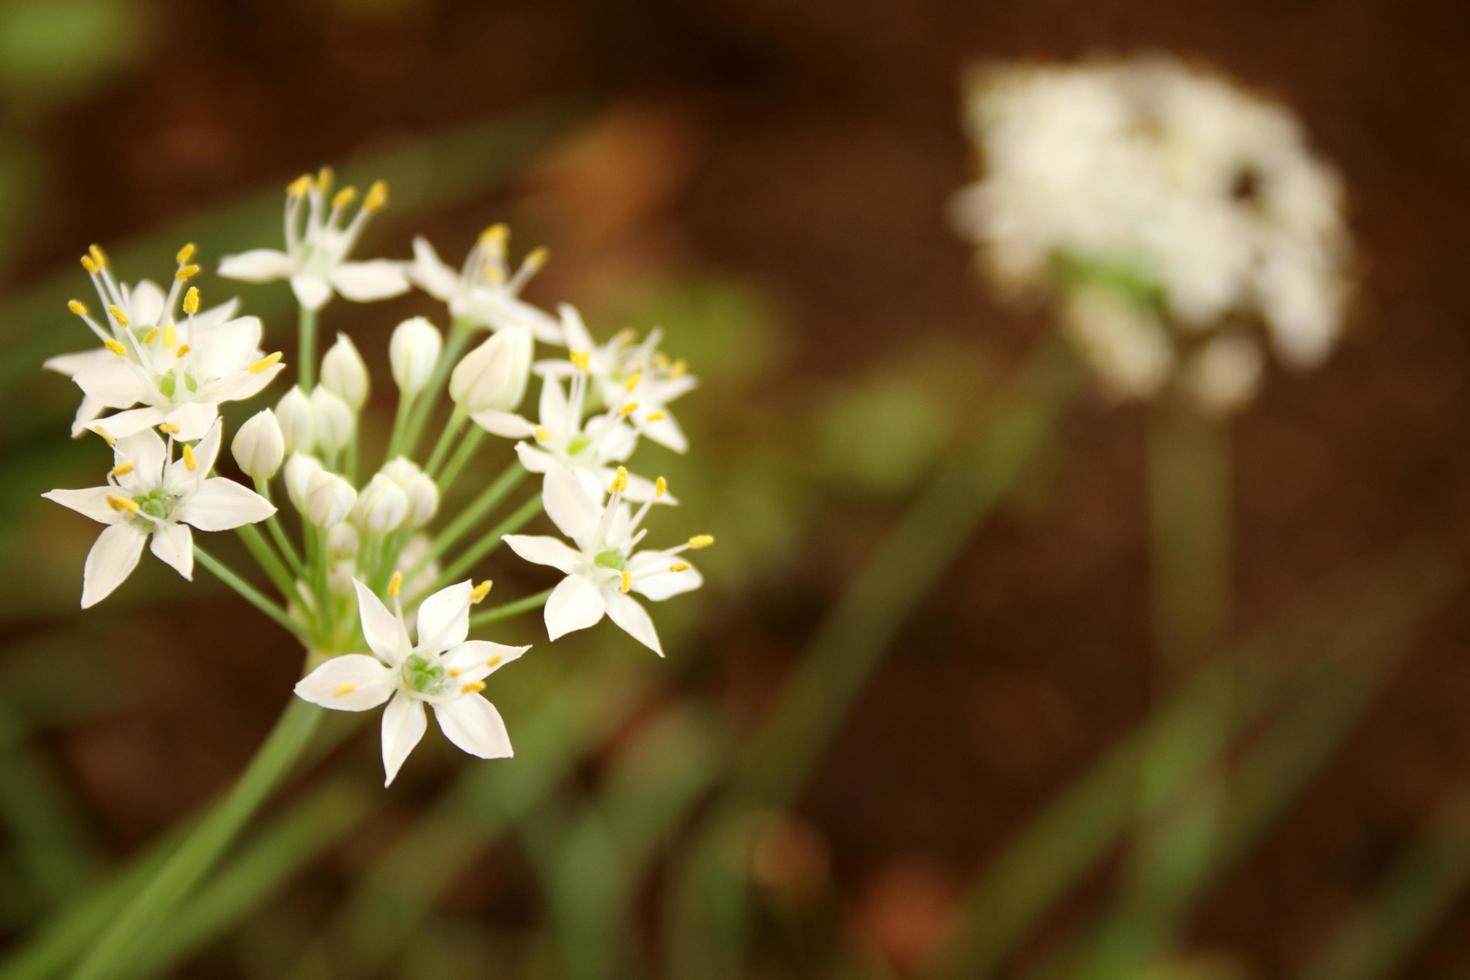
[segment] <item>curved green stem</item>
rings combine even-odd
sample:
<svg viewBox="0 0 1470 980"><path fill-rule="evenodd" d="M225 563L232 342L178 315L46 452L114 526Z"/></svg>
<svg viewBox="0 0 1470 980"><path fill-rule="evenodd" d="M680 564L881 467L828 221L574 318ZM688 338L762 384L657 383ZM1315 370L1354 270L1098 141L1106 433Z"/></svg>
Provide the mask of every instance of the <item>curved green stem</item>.
<svg viewBox="0 0 1470 980"><path fill-rule="evenodd" d="M527 500L515 511L488 533L478 542L455 559L429 588L428 593L442 588L470 570L479 561L498 547L504 535L513 533L542 511L542 496L538 494Z"/></svg>
<svg viewBox="0 0 1470 980"><path fill-rule="evenodd" d="M440 393L449 376L450 372L477 329L474 323L465 319L456 319L451 325L447 341L430 379L421 393L422 397L407 427L402 451L406 455L412 456Z"/></svg>
<svg viewBox="0 0 1470 980"><path fill-rule="evenodd" d="M294 583L291 575L259 530L253 525L246 524L236 529L252 555L276 587L284 601L289 602L294 593Z"/></svg>
<svg viewBox="0 0 1470 980"><path fill-rule="evenodd" d="M446 498L451 487L466 464L485 437L486 431L476 426L466 434L438 480L441 498Z"/></svg>
<svg viewBox="0 0 1470 980"><path fill-rule="evenodd" d="M470 627L474 628L507 619L528 611L542 607L550 596L552 589L548 589L539 593L493 607L470 616Z"/></svg>
<svg viewBox="0 0 1470 980"><path fill-rule="evenodd" d="M298 382L302 390L309 393L315 385L315 355L318 313L303 305L299 309L299 351L297 368L298 374Z"/></svg>
<svg viewBox="0 0 1470 980"><path fill-rule="evenodd" d="M527 471L516 461L509 465L496 480L489 484L482 493L436 536L427 552L404 576L411 581L434 560L455 544L526 477Z"/></svg>
<svg viewBox="0 0 1470 980"><path fill-rule="evenodd" d="M449 420L445 426L430 455L424 469L430 477L434 477L456 435L460 432L467 419L467 414L460 405L455 405Z"/></svg>
<svg viewBox="0 0 1470 980"><path fill-rule="evenodd" d="M266 521L267 528L289 567L296 576L301 576L304 568L301 557L285 532L276 514L272 514ZM268 500L272 500L268 481L256 478L255 483L256 492Z"/></svg>
<svg viewBox="0 0 1470 980"><path fill-rule="evenodd" d="M301 626L292 620L282 608L265 596L227 567L195 545L194 550L196 559L224 583L235 591L258 609L294 635L302 636Z"/></svg>

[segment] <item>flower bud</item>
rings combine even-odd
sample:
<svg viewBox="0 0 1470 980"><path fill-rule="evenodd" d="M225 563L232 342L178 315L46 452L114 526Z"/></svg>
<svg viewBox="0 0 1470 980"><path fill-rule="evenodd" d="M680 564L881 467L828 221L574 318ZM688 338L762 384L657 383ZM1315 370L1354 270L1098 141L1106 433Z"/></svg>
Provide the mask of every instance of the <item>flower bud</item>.
<svg viewBox="0 0 1470 980"><path fill-rule="evenodd" d="M369 375L365 363L356 347L346 334L339 333L335 343L322 358L320 384L343 400L355 412L360 411L367 399L370 387Z"/></svg>
<svg viewBox="0 0 1470 980"><path fill-rule="evenodd" d="M292 454L285 464L284 480L289 498L298 511L305 515L307 494L311 478L323 469L322 463L314 457L305 453L298 452Z"/></svg>
<svg viewBox="0 0 1470 980"><path fill-rule="evenodd" d="M455 368L449 382L450 397L465 411L471 413L489 410L510 411L517 407L524 396L529 376L533 349L532 335L527 327L513 326L496 333L464 357Z"/></svg>
<svg viewBox="0 0 1470 980"><path fill-rule="evenodd" d="M425 387L432 373L442 348L442 338L437 328L425 318L417 317L402 321L391 336L389 353L391 370L396 384L404 395L414 395Z"/></svg>
<svg viewBox="0 0 1470 980"><path fill-rule="evenodd" d="M255 414L240 427L231 443L232 453L241 470L250 477L263 481L271 479L281 467L285 452L284 436L274 413L268 408Z"/></svg>
<svg viewBox="0 0 1470 980"><path fill-rule="evenodd" d="M405 523L412 528L422 527L434 517L439 504L439 493L436 482L427 476L421 469L405 457L398 457L384 466L381 472L401 488L408 500L408 510Z"/></svg>
<svg viewBox="0 0 1470 980"><path fill-rule="evenodd" d="M313 473L306 487L304 517L320 528L330 528L343 521L351 511L357 499L356 490L342 477L323 469Z"/></svg>
<svg viewBox="0 0 1470 980"><path fill-rule="evenodd" d="M310 398L316 446L324 453L331 454L339 452L351 442L355 431L355 415L346 401L323 386L319 386L312 393Z"/></svg>
<svg viewBox="0 0 1470 980"><path fill-rule="evenodd" d="M367 533L380 536L395 530L402 524L408 511L408 499L403 490L392 480L380 472L372 478L359 496L352 513L353 520Z"/></svg>
<svg viewBox="0 0 1470 980"><path fill-rule="evenodd" d="M311 453L314 448L314 433L313 414L309 398L297 385L286 393L276 405L276 415L284 438L285 450L288 454L295 453Z"/></svg>
<svg viewBox="0 0 1470 980"><path fill-rule="evenodd" d="M359 536L357 530L351 523L344 521L333 526L328 533L328 548L330 556L336 561L348 561L356 556L359 546Z"/></svg>

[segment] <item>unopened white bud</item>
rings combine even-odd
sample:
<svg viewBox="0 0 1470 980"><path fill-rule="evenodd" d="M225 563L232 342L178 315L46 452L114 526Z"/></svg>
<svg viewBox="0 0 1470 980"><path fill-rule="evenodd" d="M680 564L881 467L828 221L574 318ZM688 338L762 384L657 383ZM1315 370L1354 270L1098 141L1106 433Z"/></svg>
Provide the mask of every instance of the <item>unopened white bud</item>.
<svg viewBox="0 0 1470 980"><path fill-rule="evenodd" d="M285 446L283 433L275 415L269 408L259 412L246 421L237 432L231 443L232 453L241 470L247 475L258 480L270 480L280 468L285 454Z"/></svg>
<svg viewBox="0 0 1470 980"><path fill-rule="evenodd" d="M331 527L328 533L328 545L329 553L335 561L344 561L354 558L359 548L359 536L355 527L349 522L344 521Z"/></svg>
<svg viewBox="0 0 1470 980"><path fill-rule="evenodd" d="M325 470L320 470L311 476L306 489L304 517L320 528L330 528L343 521L351 511L357 499L357 492L343 477Z"/></svg>
<svg viewBox="0 0 1470 980"><path fill-rule="evenodd" d="M401 392L406 395L416 394L426 386L442 349L442 338L437 328L425 318L417 317L402 321L391 336L389 352L391 372Z"/></svg>
<svg viewBox="0 0 1470 980"><path fill-rule="evenodd" d="M402 525L409 508L407 496L399 485L380 472L372 478L358 497L352 513L353 519L366 533L381 536L390 533Z"/></svg>
<svg viewBox="0 0 1470 980"><path fill-rule="evenodd" d="M408 501L407 526L414 528L422 527L435 517L439 503L439 491L436 483L417 466L405 457L397 457L384 466L381 472L402 489Z"/></svg>
<svg viewBox="0 0 1470 980"><path fill-rule="evenodd" d="M533 349L533 340L529 329L523 326L512 326L497 332L465 356L454 369L449 382L450 397L466 412L472 413L489 410L510 411L516 408L523 399L529 378Z"/></svg>
<svg viewBox="0 0 1470 980"><path fill-rule="evenodd" d="M356 419L352 409L343 399L323 386L317 386L310 397L316 446L325 454L338 453L349 444L354 436Z"/></svg>
<svg viewBox="0 0 1470 980"><path fill-rule="evenodd" d="M370 383L367 367L357 348L346 334L339 333L335 343L322 358L320 384L342 399L354 412L360 411L368 398Z"/></svg>
<svg viewBox="0 0 1470 980"><path fill-rule="evenodd" d="M298 385L289 391L279 400L275 410L287 453L311 453L315 447L313 414L310 399Z"/></svg>
<svg viewBox="0 0 1470 980"><path fill-rule="evenodd" d="M297 452L291 455L285 464L284 479L289 499L300 513L305 514L307 493L311 478L317 473L323 471L323 464L316 458L306 453Z"/></svg>

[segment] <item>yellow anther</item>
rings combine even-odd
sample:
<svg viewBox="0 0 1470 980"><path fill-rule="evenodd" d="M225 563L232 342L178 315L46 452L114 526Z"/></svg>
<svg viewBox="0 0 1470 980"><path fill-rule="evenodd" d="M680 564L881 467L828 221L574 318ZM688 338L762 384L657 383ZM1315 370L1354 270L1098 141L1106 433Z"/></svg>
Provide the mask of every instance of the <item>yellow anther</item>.
<svg viewBox="0 0 1470 980"><path fill-rule="evenodd" d="M639 409L639 404L636 402L629 402L623 406L618 411L619 417L626 417Z"/></svg>
<svg viewBox="0 0 1470 980"><path fill-rule="evenodd" d="M614 346L621 347L629 344L636 340L636 332L631 328L624 328L617 333L613 339Z"/></svg>
<svg viewBox="0 0 1470 980"><path fill-rule="evenodd" d="M662 475L656 478L655 487L655 496L662 498L667 492L667 481Z"/></svg>
<svg viewBox="0 0 1470 980"><path fill-rule="evenodd" d="M334 690L334 697L341 697L356 691L356 685L351 683L344 683Z"/></svg>
<svg viewBox="0 0 1470 980"><path fill-rule="evenodd" d="M668 355L660 351L656 351L653 355L652 362L655 367L661 370L666 369L671 365L671 360Z"/></svg>
<svg viewBox="0 0 1470 980"><path fill-rule="evenodd" d="M109 338L104 341L104 346L111 352L120 357L127 357L127 351L123 344L115 339Z"/></svg>
<svg viewBox="0 0 1470 980"><path fill-rule="evenodd" d="M175 356L178 358L183 358L191 349L190 344L180 344L175 350Z"/></svg>
<svg viewBox="0 0 1470 980"><path fill-rule="evenodd" d="M90 257L99 270L108 266L108 258L105 252L96 244L90 244L88 251Z"/></svg>
<svg viewBox="0 0 1470 980"><path fill-rule="evenodd" d="M590 371L590 353L587 351L578 351L574 350L569 352L569 356L571 361L578 370L585 372Z"/></svg>
<svg viewBox="0 0 1470 980"><path fill-rule="evenodd" d="M625 492L627 488L629 475L627 470L624 466L619 466L616 471L614 478L609 487L609 493L616 494Z"/></svg>
<svg viewBox="0 0 1470 980"><path fill-rule="evenodd" d="M159 431L169 435L175 435L180 431L180 427L176 423L166 422L160 424L158 427Z"/></svg>
<svg viewBox="0 0 1470 980"><path fill-rule="evenodd" d="M676 380L688 372L687 364L682 358L672 363L668 371L668 377L672 380Z"/></svg>
<svg viewBox="0 0 1470 980"><path fill-rule="evenodd" d="M176 254L176 263L179 265L186 265L191 261L196 251L196 246L193 242L183 245Z"/></svg>
<svg viewBox="0 0 1470 980"><path fill-rule="evenodd" d="M484 600L490 593L493 587L493 581L488 579L473 588L470 597L471 604L478 604Z"/></svg>
<svg viewBox="0 0 1470 980"><path fill-rule="evenodd" d="M543 426L536 426L533 432L533 435L536 441L543 443L551 441L553 437L551 432Z"/></svg>
<svg viewBox="0 0 1470 980"><path fill-rule="evenodd" d="M499 654L489 657L486 661L486 666L493 669L501 663L502 658Z"/></svg>
<svg viewBox="0 0 1470 980"><path fill-rule="evenodd" d="M382 180L377 180L370 187L364 199L362 207L365 212L372 213L379 211L388 204L388 184Z"/></svg>
<svg viewBox="0 0 1470 980"><path fill-rule="evenodd" d="M508 240L510 231L507 225L503 223L497 223L483 231L480 236L481 247L503 249Z"/></svg>
<svg viewBox="0 0 1470 980"><path fill-rule="evenodd" d="M173 349L178 345L178 338L175 324L171 320L163 326L163 344L166 348Z"/></svg>
<svg viewBox="0 0 1470 980"><path fill-rule="evenodd" d="M197 264L188 264L180 267L176 272L175 279L180 283L185 282L197 275L201 270Z"/></svg>
<svg viewBox="0 0 1470 980"><path fill-rule="evenodd" d="M499 262L486 263L482 268L482 273L483 277L489 285L496 287L504 285L506 279L504 270Z"/></svg>
<svg viewBox="0 0 1470 980"><path fill-rule="evenodd" d="M76 299L72 299L68 301L67 308L73 314L79 316L86 316L88 313L88 309L83 303Z"/></svg>
<svg viewBox="0 0 1470 980"><path fill-rule="evenodd" d="M700 534L691 537L688 541L689 548L697 550L711 546L715 543L715 539L713 535L707 534Z"/></svg>
<svg viewBox="0 0 1470 980"><path fill-rule="evenodd" d="M148 330L143 339L143 343L146 345L152 345L158 337L160 332L159 328L155 327Z"/></svg>
<svg viewBox="0 0 1470 980"><path fill-rule="evenodd" d="M283 353L279 351L272 353L250 365L247 369L249 373L258 374L263 372L281 361Z"/></svg>
<svg viewBox="0 0 1470 980"><path fill-rule="evenodd" d="M309 191L312 185L312 177L308 174L303 174L287 185L287 195L293 198L304 198Z"/></svg>
<svg viewBox="0 0 1470 980"><path fill-rule="evenodd" d="M483 681L473 681L463 685L460 689L461 693L466 694L478 693L484 690L486 686Z"/></svg>
<svg viewBox="0 0 1470 980"><path fill-rule="evenodd" d="M92 275L96 275L99 271L99 267L89 255L85 255L81 257L80 262L85 271Z"/></svg>
<svg viewBox="0 0 1470 980"><path fill-rule="evenodd" d="M394 571L387 588L387 592L390 597L394 597L398 596L401 590L403 581L403 576L401 571Z"/></svg>
<svg viewBox="0 0 1470 980"><path fill-rule="evenodd" d="M110 446L115 446L116 442L116 438L100 425L94 425L91 430L102 438Z"/></svg>
<svg viewBox="0 0 1470 980"><path fill-rule="evenodd" d="M134 500L123 497L109 495L106 499L110 507L116 512L135 513L139 512L141 508Z"/></svg>
<svg viewBox="0 0 1470 980"><path fill-rule="evenodd" d="M463 671L458 668L451 668L446 672L450 678L456 678L461 675Z"/></svg>
<svg viewBox="0 0 1470 980"><path fill-rule="evenodd" d="M668 417L665 411L660 410L650 413L645 417L645 421L650 424L656 422L664 420Z"/></svg>
<svg viewBox="0 0 1470 980"><path fill-rule="evenodd" d="M110 472L112 476L121 476L126 475L134 470L134 464L127 462L116 465Z"/></svg>
<svg viewBox="0 0 1470 980"><path fill-rule="evenodd" d="M678 562L669 566L668 571L674 573L678 573L688 571L691 567L688 563L682 562Z"/></svg>
<svg viewBox="0 0 1470 980"><path fill-rule="evenodd" d="M619 588L621 593L626 594L630 591L632 579L631 573L624 569L621 573L621 579Z"/></svg>
<svg viewBox="0 0 1470 980"><path fill-rule="evenodd" d="M543 245L534 249L528 254L524 260L523 265L528 268L532 272L538 271L549 261L550 251L548 247Z"/></svg>
<svg viewBox="0 0 1470 980"><path fill-rule="evenodd" d="M185 444L182 449L182 459L187 469L192 472L197 470L198 463L191 446Z"/></svg>
<svg viewBox="0 0 1470 980"><path fill-rule="evenodd" d="M634 391L642 380L642 373L635 373L626 380L624 384L625 390L630 393Z"/></svg>
<svg viewBox="0 0 1470 980"><path fill-rule="evenodd" d="M200 292L196 286L190 286L186 292L183 300L182 307L185 313L191 316L198 312L200 305Z"/></svg>
<svg viewBox="0 0 1470 980"><path fill-rule="evenodd" d="M315 188L321 195L325 196L330 192L335 180L335 174L331 167L327 166L323 166L319 171L316 177L315 184Z"/></svg>
<svg viewBox="0 0 1470 980"><path fill-rule="evenodd" d="M118 306L114 304L110 304L107 308L110 315L120 328L125 328L129 326L129 319L125 312Z"/></svg>
<svg viewBox="0 0 1470 980"><path fill-rule="evenodd" d="M356 198L357 194L356 188L349 185L342 188L334 195L331 203L333 208L344 208L351 204Z"/></svg>

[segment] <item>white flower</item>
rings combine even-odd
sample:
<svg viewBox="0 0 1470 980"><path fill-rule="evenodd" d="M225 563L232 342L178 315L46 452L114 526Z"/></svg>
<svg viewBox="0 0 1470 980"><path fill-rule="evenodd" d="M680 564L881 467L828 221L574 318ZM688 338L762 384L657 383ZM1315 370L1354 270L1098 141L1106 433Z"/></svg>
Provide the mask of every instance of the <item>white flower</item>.
<svg viewBox="0 0 1470 980"><path fill-rule="evenodd" d="M85 357L72 356L51 366L72 371L72 379L86 395L81 416L94 415L86 426L110 437L123 437L160 424L181 441L198 441L213 424L221 402L245 399L261 391L283 368L279 352L265 357L260 349L261 323L255 316L229 319L232 303L200 315L199 290L184 285L200 270L192 263L193 245L180 250L172 289L158 304L153 297L156 287L145 290L142 285L130 292L113 278L105 254L96 247L82 260L104 305L100 322L84 304L73 299L68 305L102 343L102 350ZM134 322L129 307L162 325ZM104 409L126 409L97 419ZM180 306L185 317L176 323L175 310Z"/></svg>
<svg viewBox="0 0 1470 980"><path fill-rule="evenodd" d="M570 472L557 467L546 474L543 496L546 512L575 548L551 536L508 535L503 540L525 560L554 567L567 576L553 591L543 612L550 640L597 623L606 615L641 643L663 656L660 644L648 612L628 594L634 591L656 602L698 588L703 582L697 570L677 557L685 551L714 543L707 534L691 538L687 544L664 550L636 552L646 532L638 529L651 504L645 503L635 515L621 498L625 473L620 471L607 504L588 494L582 482Z"/></svg>
<svg viewBox="0 0 1470 980"><path fill-rule="evenodd" d="M1204 412L1219 416L1228 415L1250 400L1258 386L1263 367L1260 347L1248 338L1237 335L1219 335L1212 338L1193 355L1181 378L1182 385Z"/></svg>
<svg viewBox="0 0 1470 980"><path fill-rule="evenodd" d="M418 236L413 243L414 258L408 265L408 277L415 284L447 305L453 318L497 331L512 326L528 327L538 340L558 344L562 342L561 330L555 319L540 309L519 299L519 293L545 262L548 254L544 247L533 250L514 274L510 274L506 256L509 233L505 225L497 225L483 232L459 271L444 263L427 239Z"/></svg>
<svg viewBox="0 0 1470 980"><path fill-rule="evenodd" d="M315 447L314 416L309 396L298 386L293 386L278 402L275 410L278 422L281 428L287 453L311 453Z"/></svg>
<svg viewBox="0 0 1470 980"><path fill-rule="evenodd" d="M622 410L652 440L678 452L687 451L687 439L668 410L669 403L696 387L697 380L689 374L683 361L672 361L657 349L663 333L655 328L642 343L634 343L631 333L621 333L605 344L595 345L577 309L564 303L560 308L564 338L572 356L570 361L549 361L538 363L537 368L545 377L568 377L582 371L591 377L596 392L607 407Z"/></svg>
<svg viewBox="0 0 1470 980"><path fill-rule="evenodd" d="M439 503L439 491L436 483L416 465L405 457L400 456L389 462L380 471L402 489L408 500L407 525L413 528L423 527L435 516Z"/></svg>
<svg viewBox="0 0 1470 980"><path fill-rule="evenodd" d="M331 657L299 682L294 690L299 697L326 708L353 711L369 710L385 703L381 735L386 787L427 730L425 705L432 707L442 732L455 746L478 758L506 758L513 754L503 720L492 704L481 695L486 677L530 648L467 639L472 588L469 581L453 585L426 598L417 610L417 643L412 642L400 607L393 613L361 581L355 581L363 634L374 656L358 653Z"/></svg>
<svg viewBox="0 0 1470 980"><path fill-rule="evenodd" d="M356 412L361 410L367 399L370 389L370 380L366 365L351 339L345 333L338 333L335 343L323 356L320 381L322 386L336 394Z"/></svg>
<svg viewBox="0 0 1470 980"><path fill-rule="evenodd" d="M103 599L121 584L137 565L145 541L151 540L151 551L187 579L192 578L193 556L192 528L204 531L227 530L264 520L276 511L265 498L231 480L209 476L217 455L222 431L218 420L196 446L183 445L178 459L171 459L173 442L166 444L151 428L117 440L114 445L115 464L105 486L83 489L58 489L42 496L107 525L86 559L81 606L86 609Z"/></svg>
<svg viewBox="0 0 1470 980"><path fill-rule="evenodd" d="M312 477L324 469L323 463L308 453L298 451L291 454L285 465L284 480L288 496L298 512L305 513L307 496Z"/></svg>
<svg viewBox="0 0 1470 980"><path fill-rule="evenodd" d="M308 521L320 528L328 529L346 519L358 499L356 491L345 478L324 469L319 469L312 473L306 484L303 513Z"/></svg>
<svg viewBox="0 0 1470 980"><path fill-rule="evenodd" d="M427 385L442 349L442 337L438 329L426 318L415 317L402 321L395 329L390 340L389 356L391 371L396 384L404 395L414 395Z"/></svg>
<svg viewBox="0 0 1470 980"><path fill-rule="evenodd" d="M356 420L352 408L340 397L324 386L319 386L310 394L312 425L316 446L328 455L339 452L351 442L355 431Z"/></svg>
<svg viewBox="0 0 1470 980"><path fill-rule="evenodd" d="M350 300L366 302L397 296L410 288L398 262L383 260L346 262L369 217L387 204L387 186L381 181L372 184L352 220L344 225L347 213L358 196L354 188L344 187L329 198L333 181L331 171L325 167L315 179L305 174L288 187L285 208L286 250L258 249L223 258L218 271L221 276L249 282L266 282L288 278L299 303L310 310L319 310L336 293Z"/></svg>
<svg viewBox="0 0 1470 980"><path fill-rule="evenodd" d="M269 409L264 409L250 418L240 427L231 443L233 456L243 472L257 480L270 480L280 468L285 454L285 443L281 428L274 413Z"/></svg>
<svg viewBox="0 0 1470 980"><path fill-rule="evenodd" d="M618 408L583 420L588 378L581 372L572 377L570 398L555 377L543 377L538 424L511 413L491 410L472 414L470 419L491 433L507 438L534 439L534 443L518 442L515 448L525 469L542 475L562 466L581 478L589 496L598 496L615 478L617 464L627 460L636 447L640 430L629 423ZM630 474L624 498L638 503L655 499L668 504L678 503L670 494L658 492L658 483Z"/></svg>
<svg viewBox="0 0 1470 980"><path fill-rule="evenodd" d="M366 531L374 535L381 536L397 529L403 522L408 512L408 499L403 489L389 477L381 472L372 477L357 498L352 514L354 521Z"/></svg>
<svg viewBox="0 0 1470 980"><path fill-rule="evenodd" d="M530 373L533 342L531 332L523 327L509 327L495 334L464 356L453 370L449 382L449 394L453 401L466 412L496 411L509 412L517 408L524 397Z"/></svg>

